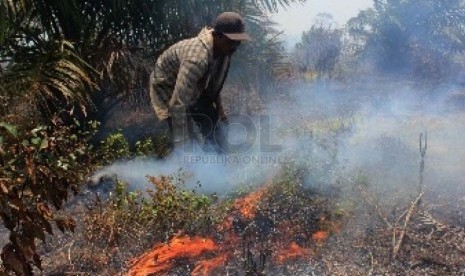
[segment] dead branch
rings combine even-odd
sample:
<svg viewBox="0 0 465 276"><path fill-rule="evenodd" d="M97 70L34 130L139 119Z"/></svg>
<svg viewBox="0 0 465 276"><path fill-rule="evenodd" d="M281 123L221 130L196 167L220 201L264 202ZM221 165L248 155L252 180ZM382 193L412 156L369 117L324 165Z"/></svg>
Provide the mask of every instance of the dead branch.
<svg viewBox="0 0 465 276"><path fill-rule="evenodd" d="M392 229L392 225L375 202L375 200L371 198L369 194L363 186L357 183L356 183L349 178L345 178L354 185L360 193L362 197L368 204L376 213L380 219L384 222L388 229Z"/></svg>
<svg viewBox="0 0 465 276"><path fill-rule="evenodd" d="M385 223L386 226L390 229L392 228L392 224L388 221L387 217L386 217L378 206L375 202L370 196L366 190L360 185L356 185L357 189L359 190L362 197L373 209L381 220Z"/></svg>
<svg viewBox="0 0 465 276"><path fill-rule="evenodd" d="M406 231L408 224L413 213L420 201L424 193L425 192L421 192L411 204L405 217L404 224L401 230L398 241L395 241L395 238L394 239L393 250L392 255L392 259L396 259L398 253L402 244ZM393 236L395 237L395 234L397 229L395 227L393 230Z"/></svg>

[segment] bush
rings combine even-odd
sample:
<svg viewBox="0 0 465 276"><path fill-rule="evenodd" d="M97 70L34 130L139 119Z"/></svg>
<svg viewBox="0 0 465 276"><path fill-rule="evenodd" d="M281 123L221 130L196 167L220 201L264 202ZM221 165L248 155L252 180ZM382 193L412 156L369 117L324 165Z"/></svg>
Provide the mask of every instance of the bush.
<svg viewBox="0 0 465 276"><path fill-rule="evenodd" d="M130 145L127 139L122 132L119 130L107 136L107 137L100 142L100 146L97 152L99 156L100 164L103 165L107 165L115 161L122 160L127 160L131 158L150 157L163 157L169 154L171 147L170 139L168 135L163 134L154 137L150 137L137 141L134 145Z"/></svg>
<svg viewBox="0 0 465 276"><path fill-rule="evenodd" d="M83 236L86 240L82 248L86 248L105 259L106 266L92 267L92 271L99 271L103 269L118 271L121 264L128 260L128 256L136 256L157 242L168 240L175 234L180 231L187 233L200 233L209 231L215 222L211 217L210 207L212 206L212 199L206 196L196 194L195 191L186 190L184 186L184 180L187 176L182 173L178 175L153 177L149 176L148 180L154 187L145 192L128 192L125 183L118 181L111 196L107 201L98 198L85 216L85 232ZM86 271L96 261L85 257L80 263L83 267L77 268ZM125 248L124 252L119 252L120 256L110 252L115 252L114 248Z"/></svg>
<svg viewBox="0 0 465 276"><path fill-rule="evenodd" d="M88 165L92 162L91 148L88 142L97 126L94 122L89 124L89 131L78 131L78 125L64 126L57 118L50 127L40 125L33 128L21 128L4 122L0 123L0 203L1 209L0 214L5 226L10 232L10 241L3 249L2 255L3 265L7 271L12 271L19 275L31 275L33 266L41 267L41 261L39 256L36 252L36 239L44 240L46 233L53 234L51 222L55 222L56 226L62 231L74 229L74 221L70 218L56 216L56 210L60 209L68 197L70 190L77 192L79 183L92 167Z"/></svg>
<svg viewBox="0 0 465 276"><path fill-rule="evenodd" d="M150 137L136 142L135 147L135 154L138 156L152 156L154 155L158 157L163 157L169 154L171 148L170 139L167 134L163 134L155 137Z"/></svg>
<svg viewBox="0 0 465 276"><path fill-rule="evenodd" d="M104 139L100 143L99 154L102 164L105 165L110 163L116 160L123 160L129 158L131 155L129 144L127 140L121 131L116 132L111 134Z"/></svg>

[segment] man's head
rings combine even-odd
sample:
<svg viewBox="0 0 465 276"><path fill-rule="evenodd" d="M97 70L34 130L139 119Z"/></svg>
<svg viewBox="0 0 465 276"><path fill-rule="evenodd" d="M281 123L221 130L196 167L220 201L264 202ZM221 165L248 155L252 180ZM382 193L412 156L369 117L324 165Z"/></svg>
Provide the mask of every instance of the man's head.
<svg viewBox="0 0 465 276"><path fill-rule="evenodd" d="M214 33L214 39L215 47L219 54L225 55L229 55L234 53L242 41L247 41L251 40L250 36L245 32L245 23L242 17L238 14L234 12L222 12L216 19L213 25Z"/></svg>

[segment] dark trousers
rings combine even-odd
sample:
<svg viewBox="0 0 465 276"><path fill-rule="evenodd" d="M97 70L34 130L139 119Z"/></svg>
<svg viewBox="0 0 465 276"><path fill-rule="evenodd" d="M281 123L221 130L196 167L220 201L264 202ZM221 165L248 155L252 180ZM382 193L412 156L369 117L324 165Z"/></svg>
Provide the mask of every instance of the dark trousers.
<svg viewBox="0 0 465 276"><path fill-rule="evenodd" d="M224 153L226 152L225 133L225 129L223 129L219 123L219 116L218 111L214 103L214 101L207 97L201 97L194 106L190 110L192 119L195 124L197 124L205 140L204 150L209 152Z"/></svg>
<svg viewBox="0 0 465 276"><path fill-rule="evenodd" d="M214 139L215 131L219 118L217 109L214 105L213 101L209 98L204 96L200 98L196 103L190 110L190 115L194 123L197 124L202 134L207 140Z"/></svg>
<svg viewBox="0 0 465 276"><path fill-rule="evenodd" d="M189 109L187 116L191 118L194 124L196 124L201 133L205 140L205 145L203 145L204 150L207 151L221 153L226 152L223 148L225 139L224 130L218 125L219 117L218 112L215 106L213 101L209 98L204 96L199 99L194 106ZM171 134L173 130L172 127L172 119L168 117L167 122ZM194 139L193 135L192 126L188 126L188 130L190 133L191 139Z"/></svg>

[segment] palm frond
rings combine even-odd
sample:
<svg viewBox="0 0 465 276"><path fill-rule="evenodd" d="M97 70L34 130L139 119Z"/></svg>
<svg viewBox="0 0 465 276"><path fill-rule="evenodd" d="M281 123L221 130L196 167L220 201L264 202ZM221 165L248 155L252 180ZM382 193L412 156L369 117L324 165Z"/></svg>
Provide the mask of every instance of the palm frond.
<svg viewBox="0 0 465 276"><path fill-rule="evenodd" d="M267 11L274 11L279 7L285 7L295 2L305 2L305 0L228 0L224 1L206 0L201 1L185 0L178 1L158 0L137 0L133 1L111 0L77 1L0 0L0 45L4 46L0 51L0 55L7 60L8 67L1 77L4 94L19 96L32 94L43 103L58 99L65 102L77 102L90 105L89 89L82 88L97 83L102 87L110 88L99 94L98 101L105 102L100 98L104 95L117 101L121 98L140 90L145 84L145 76L151 65L162 51L179 40L196 35L201 27L211 24L216 16L223 11L230 10L239 12L245 16L252 32L256 32L255 52L256 56L248 63L257 62L260 73L269 74L277 61L273 58L279 52L277 40L265 34L272 29L264 25L263 14ZM73 56L59 51L60 46L55 41L71 41L76 50L72 50ZM93 74L92 67L97 69L98 74ZM247 70L258 70L248 65ZM64 45L64 49L70 49L68 45ZM92 65L87 65L83 60Z"/></svg>
<svg viewBox="0 0 465 276"><path fill-rule="evenodd" d="M77 105L82 107L89 106L90 101L89 92L96 87L89 73L93 70L78 56L70 43L65 41L47 41L40 45L28 46L18 50L12 61L7 67L4 73L0 77L0 84L3 88L2 93L11 98L22 98L30 100L32 106L37 104L44 110L50 112L62 108L60 107Z"/></svg>

